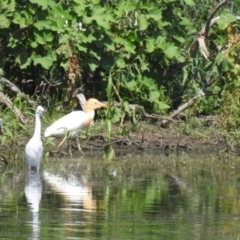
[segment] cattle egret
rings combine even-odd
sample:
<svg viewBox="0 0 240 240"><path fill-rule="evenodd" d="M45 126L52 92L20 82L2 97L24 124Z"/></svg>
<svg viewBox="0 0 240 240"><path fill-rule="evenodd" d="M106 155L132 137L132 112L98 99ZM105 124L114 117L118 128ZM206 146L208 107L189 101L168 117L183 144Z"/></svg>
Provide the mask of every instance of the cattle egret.
<svg viewBox="0 0 240 240"><path fill-rule="evenodd" d="M33 136L29 141L26 146L25 151L26 157L26 161L29 168L29 169L34 168L36 168L38 173L43 153L43 146L41 138L41 120L40 118L41 116L44 112L44 110L42 106L38 106L36 110L35 117L35 128Z"/></svg>
<svg viewBox="0 0 240 240"><path fill-rule="evenodd" d="M100 102L97 99L91 98L86 102L84 109L84 111L74 111L64 116L55 122L45 130L44 135L44 137L57 136L65 136L58 146L57 150L58 152L60 148L66 140L67 138L68 132L70 137L77 137L77 131L83 128L88 126L94 119L95 111L93 111L102 107L107 109L108 105ZM79 151L83 154L79 142L78 143L78 147Z"/></svg>

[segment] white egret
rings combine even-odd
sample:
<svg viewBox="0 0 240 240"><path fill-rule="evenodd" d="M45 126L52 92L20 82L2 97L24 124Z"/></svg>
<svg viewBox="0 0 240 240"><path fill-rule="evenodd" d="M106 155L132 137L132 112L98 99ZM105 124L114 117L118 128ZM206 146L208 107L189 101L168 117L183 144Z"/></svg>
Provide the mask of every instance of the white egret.
<svg viewBox="0 0 240 240"><path fill-rule="evenodd" d="M38 172L42 158L43 152L43 146L41 138L41 120L40 118L41 116L44 112L44 110L42 106L38 106L36 110L35 117L35 128L33 136L29 141L26 146L25 151L26 157L26 161L29 168L29 169L34 168L36 168Z"/></svg>
<svg viewBox="0 0 240 240"><path fill-rule="evenodd" d="M77 137L77 131L83 128L88 126L94 119L95 111L93 111L102 107L107 109L108 105L100 102L97 99L91 98L86 102L84 109L84 111L74 111L64 116L55 122L45 130L44 135L44 137L57 136L65 136L58 146L57 150L58 152L60 148L66 140L67 136L66 132L69 132L70 137ZM79 151L83 154L79 142L78 143L78 147Z"/></svg>

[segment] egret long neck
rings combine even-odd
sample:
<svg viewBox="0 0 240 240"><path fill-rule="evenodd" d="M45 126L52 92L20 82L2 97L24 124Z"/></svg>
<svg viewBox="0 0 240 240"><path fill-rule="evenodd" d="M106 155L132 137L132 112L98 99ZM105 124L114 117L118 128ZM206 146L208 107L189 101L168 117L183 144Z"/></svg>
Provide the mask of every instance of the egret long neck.
<svg viewBox="0 0 240 240"><path fill-rule="evenodd" d="M41 138L41 123L40 116L37 114L36 113L35 120L35 128L33 137L36 137Z"/></svg>
<svg viewBox="0 0 240 240"><path fill-rule="evenodd" d="M93 110L86 110L85 112L89 117L89 118L93 119L95 114L95 111Z"/></svg>
<svg viewBox="0 0 240 240"><path fill-rule="evenodd" d="M93 110L89 111L91 110L87 111L87 113L85 110L85 112L87 116L86 122L84 123L84 127L85 127L89 126L93 119L94 119L95 111Z"/></svg>

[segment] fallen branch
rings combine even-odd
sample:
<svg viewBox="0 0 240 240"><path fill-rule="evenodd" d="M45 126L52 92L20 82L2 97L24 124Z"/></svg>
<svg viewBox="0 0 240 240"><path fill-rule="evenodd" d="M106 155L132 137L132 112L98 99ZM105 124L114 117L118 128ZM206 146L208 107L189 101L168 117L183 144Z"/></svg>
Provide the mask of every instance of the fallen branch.
<svg viewBox="0 0 240 240"><path fill-rule="evenodd" d="M29 103L29 99L27 95L22 92L19 88L7 79L2 77L1 79L0 77L0 83L4 86L11 90L13 92L14 92L23 99L27 100Z"/></svg>
<svg viewBox="0 0 240 240"><path fill-rule="evenodd" d="M0 101L10 108L11 109L12 109L14 113L20 120L23 124L26 124L27 122L25 118L19 109L15 106L14 105L10 99L5 95L1 92L0 93Z"/></svg>
<svg viewBox="0 0 240 240"><path fill-rule="evenodd" d="M175 117L180 113L190 106L198 99L206 95L205 94L202 90L203 89L201 89L196 96L195 96L187 102L181 106L175 111L170 115L170 118L174 118ZM166 120L168 119L162 121L162 122L164 125L170 121Z"/></svg>

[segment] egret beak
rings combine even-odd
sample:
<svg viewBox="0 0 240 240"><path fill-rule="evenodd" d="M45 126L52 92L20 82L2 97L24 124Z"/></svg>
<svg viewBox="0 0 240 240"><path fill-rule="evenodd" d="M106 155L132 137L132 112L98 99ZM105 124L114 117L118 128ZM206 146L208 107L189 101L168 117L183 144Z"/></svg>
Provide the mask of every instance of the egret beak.
<svg viewBox="0 0 240 240"><path fill-rule="evenodd" d="M100 103L100 106L104 108L108 108L108 105L103 103Z"/></svg>

